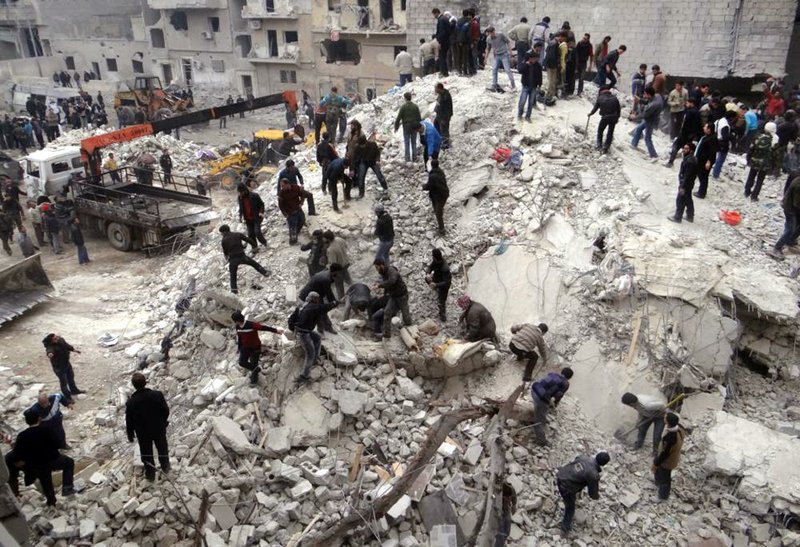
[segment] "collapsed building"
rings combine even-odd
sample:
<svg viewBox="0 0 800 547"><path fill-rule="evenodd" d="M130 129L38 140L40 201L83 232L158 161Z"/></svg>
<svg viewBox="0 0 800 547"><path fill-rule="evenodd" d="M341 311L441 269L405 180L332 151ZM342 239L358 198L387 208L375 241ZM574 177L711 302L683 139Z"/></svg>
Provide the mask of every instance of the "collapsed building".
<svg viewBox="0 0 800 547"><path fill-rule="evenodd" d="M284 325L305 279L304 255L286 244L286 230L269 180L259 190L269 207L263 230L271 244L257 259L274 272L267 280L240 271L240 295L231 295L215 232L144 281L141 295L119 296L113 305L148 308L148 322L104 338L108 361L143 369L151 386L164 392L173 411L169 433L175 472L148 486L135 477L140 460L121 430L129 387L119 370L110 371L107 404L80 424L66 423L70 436L80 435L76 499L64 500L57 515L42 513L35 492L23 492L23 511L42 542L189 546L202 539L207 545L373 545L388 546L494 544L501 484L508 483L519 496L508 545L566 545L556 526L561 512L553 486L553 472L577 454L607 449L613 457L602 476L600 501L580 503L573 540L584 545L798 545L798 475L789 460L798 448L800 409L794 392L798 376L796 287L789 273L799 265L797 255L780 264L764 256L762 245L780 230L773 206L783 181L766 183L760 204L741 201L742 158L731 156L691 225L672 225L663 218L672 210L676 173L647 161L618 137L611 155L597 156L585 127L587 100L567 101L536 113L534 124L513 122L515 96L484 92L487 72L473 79L451 78L447 83L454 100L453 147L441 155L451 192L445 213L448 235L437 237L420 165L404 165L401 138L391 130L402 95L385 95L350 113L383 143L382 165L390 190L350 202L342 215L333 214L327 201L318 205L321 216L308 218L309 229L333 229L348 241L353 279L372 280L372 201L380 199L395 218L393 260L409 284L414 325L382 343L372 341L363 318L344 322L323 339L324 360L312 370L312 384L297 389L293 383L302 366L302 351L288 338L273 339L264 347L262 385L250 386L238 366L229 316L234 309L267 324ZM551 327L546 339L552 355L541 371L570 365L575 371L570 390L549 424L550 447L534 446L530 429L530 400L521 388L522 369L499 344L460 344L455 299L450 298L447 323L435 324L436 303L423 278L431 248L442 248L454 274L452 296L464 292L490 309L505 343L512 323L545 321ZM647 455L630 451L627 439L636 417L618 402L625 391L683 397L676 410L690 429L671 500L656 504ZM3 369L5 409L12 424L42 385ZM435 78L409 84L424 115L432 113ZM319 190L320 176L311 149L295 156L310 189ZM519 162L503 166L490 158L498 146L518 150ZM718 209L740 208L744 221L735 227L718 220ZM168 360L160 343L167 336L173 345ZM236 210L227 210L222 218L235 226ZM657 149L667 150L667 138L656 136Z"/></svg>

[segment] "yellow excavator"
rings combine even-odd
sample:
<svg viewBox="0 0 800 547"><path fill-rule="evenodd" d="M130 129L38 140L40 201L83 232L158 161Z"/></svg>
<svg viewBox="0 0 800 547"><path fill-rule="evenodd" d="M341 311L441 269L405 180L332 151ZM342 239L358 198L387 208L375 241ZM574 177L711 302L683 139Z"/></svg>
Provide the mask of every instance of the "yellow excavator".
<svg viewBox="0 0 800 547"><path fill-rule="evenodd" d="M193 106L192 98L182 98L168 93L163 90L160 79L156 76L137 76L132 85L128 84L128 89L116 92L114 96L114 109L129 108L132 120L135 110L140 109L145 113L147 121L158 121L172 116L177 113L184 112Z"/></svg>

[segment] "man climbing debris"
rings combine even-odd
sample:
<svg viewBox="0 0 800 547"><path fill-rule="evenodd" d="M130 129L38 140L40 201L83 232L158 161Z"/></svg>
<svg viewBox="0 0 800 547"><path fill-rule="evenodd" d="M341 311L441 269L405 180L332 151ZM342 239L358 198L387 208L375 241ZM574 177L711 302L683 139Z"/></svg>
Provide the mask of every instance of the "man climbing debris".
<svg viewBox="0 0 800 547"><path fill-rule="evenodd" d="M537 443L543 446L548 445L545 433L545 429L547 421L547 417L550 407L556 408L569 388L569 380L573 375L573 370L568 367L564 367L560 373L552 372L548 373L544 378L532 384L531 389L532 398L535 404L534 415L534 431Z"/></svg>
<svg viewBox="0 0 800 547"><path fill-rule="evenodd" d="M298 296L301 301L306 301L308 295L313 292L319 296L322 302L330 302L335 304L338 302L333 292L333 286L342 277L342 266L336 263L331 263L328 270L324 270L311 277L304 287L300 291ZM319 316L320 321L316 327L320 334L326 332L335 333L331 322L326 313Z"/></svg>
<svg viewBox="0 0 800 547"><path fill-rule="evenodd" d="M277 334L283 334L284 330L280 328L267 326L257 322L246 320L241 311L236 311L230 317L234 321L237 338L237 345L239 357L238 365L250 371L249 379L251 384L256 384L258 381L258 375L261 370L259 363L262 345L258 332L263 331L271 332Z"/></svg>
<svg viewBox="0 0 800 547"><path fill-rule="evenodd" d="M373 264L381 277L380 281L372 287L372 290L383 289L385 294L389 297L384 309L382 328L382 332L374 331L374 337L386 339L391 337L391 320L398 311L402 314L403 322L406 327L412 324L412 320L408 304L408 293L406 285L400 274L395 266L389 265L382 259L376 259Z"/></svg>
<svg viewBox="0 0 800 547"><path fill-rule="evenodd" d="M237 187L239 212L239 221L245 223L247 228L248 237L255 242L259 242L266 247L267 243L262 231L261 225L265 215L265 206L263 200L257 192L252 192L245 183L239 183ZM257 247L258 243L253 244L253 253L257 252Z"/></svg>
<svg viewBox="0 0 800 547"><path fill-rule="evenodd" d="M443 236L446 232L443 217L445 204L449 196L449 189L445 174L440 167L438 160L432 160L427 183L422 186L422 190L428 192L432 204L438 227L438 233Z"/></svg>
<svg viewBox="0 0 800 547"><path fill-rule="evenodd" d="M518 360L523 360L527 359L527 364L523 376L523 382L527 382L531 381L534 369L540 357L544 363L547 361L547 351L544 336L548 331L548 326L544 322L537 325L527 324L518 324L511 327L512 338L509 344L509 350L516 356Z"/></svg>
<svg viewBox="0 0 800 547"><path fill-rule="evenodd" d="M317 273L324 270L327 263L326 255L325 242L323 238L323 230L317 229L312 232L310 241L300 247L301 251L310 251L307 260L307 265L309 278L313 276Z"/></svg>
<svg viewBox="0 0 800 547"><path fill-rule="evenodd" d="M577 496L583 489L587 487L589 497L594 500L599 499L599 484L602 467L609 463L610 457L607 452L601 451L593 457L586 455L579 455L570 463L559 468L557 472L557 487L565 506L561 529L563 533L567 534L571 531Z"/></svg>
<svg viewBox="0 0 800 547"><path fill-rule="evenodd" d="M470 342L474 342L486 339L493 341L497 340L496 331L496 324L491 314L486 307L479 303L474 301L467 295L462 295L457 299L457 304L463 311L459 319L459 324L463 324L466 340Z"/></svg>
<svg viewBox="0 0 800 547"><path fill-rule="evenodd" d="M307 295L303 304L297 306L288 321L289 328L295 333L304 350L304 368L297 380L298 384L310 381L310 370L319 358L321 350L321 336L313 330L320 321L322 316L326 316L328 312L337 307L337 301L322 303L318 293L311 291Z"/></svg>
<svg viewBox="0 0 800 547"><path fill-rule="evenodd" d="M245 254L244 244L250 244L255 250L256 242L243 234L231 231L229 225L223 225L219 227L219 231L222 235L221 244L224 256L229 265L230 283L231 292L238 295L238 269L240 265L245 264L252 267L265 277L270 276L270 271Z"/></svg>
<svg viewBox="0 0 800 547"><path fill-rule="evenodd" d="M622 395L622 403L636 410L638 415L637 420L637 439L634 445L634 449L637 450L643 446L648 431L651 425L653 426L652 445L652 452L654 457L656 455L658 446L664 426L663 417L667 404L666 399L661 395L635 394L628 392Z"/></svg>

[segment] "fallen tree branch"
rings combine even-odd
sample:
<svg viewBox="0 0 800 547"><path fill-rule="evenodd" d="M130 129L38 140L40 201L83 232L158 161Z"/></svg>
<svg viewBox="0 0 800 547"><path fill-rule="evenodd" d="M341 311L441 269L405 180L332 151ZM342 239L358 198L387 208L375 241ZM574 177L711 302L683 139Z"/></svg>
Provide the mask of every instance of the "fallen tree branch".
<svg viewBox="0 0 800 547"><path fill-rule="evenodd" d="M430 460L434 457L439 447L452 430L461 422L492 414L498 410L494 407L485 406L459 410L443 415L440 419L428 432L426 440L422 444L419 451L407 466L407 472L398 478L388 493L378 498L366 512L376 519L380 518L402 497L411 486ZM303 540L302 545L314 547L328 547L339 545L349 533L359 531L363 526L363 521L358 512L354 511L321 533Z"/></svg>

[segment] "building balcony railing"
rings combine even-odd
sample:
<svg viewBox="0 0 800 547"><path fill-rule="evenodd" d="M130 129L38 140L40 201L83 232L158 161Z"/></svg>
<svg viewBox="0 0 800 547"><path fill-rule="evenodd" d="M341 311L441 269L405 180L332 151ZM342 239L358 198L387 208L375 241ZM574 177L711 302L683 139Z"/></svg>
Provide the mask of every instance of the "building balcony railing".
<svg viewBox="0 0 800 547"><path fill-rule="evenodd" d="M277 48L277 51L272 51L276 54L271 56L266 47L253 46L247 58L251 63L260 64L279 64L300 66L301 62L301 57L299 47L295 44L286 44Z"/></svg>
<svg viewBox="0 0 800 547"><path fill-rule="evenodd" d="M7 22L30 22L37 23L37 14L35 9L29 2L21 1L15 2L7 2L4 4L0 4L0 21Z"/></svg>
<svg viewBox="0 0 800 547"><path fill-rule="evenodd" d="M242 8L241 17L244 19L254 20L265 19L298 19L298 14L293 6L288 9L282 6L276 6L274 0L248 0L247 4Z"/></svg>
<svg viewBox="0 0 800 547"><path fill-rule="evenodd" d="M146 0L149 8L158 10L162 9L173 10L178 9L182 10L191 9L222 9L227 7L227 2L224 0Z"/></svg>

